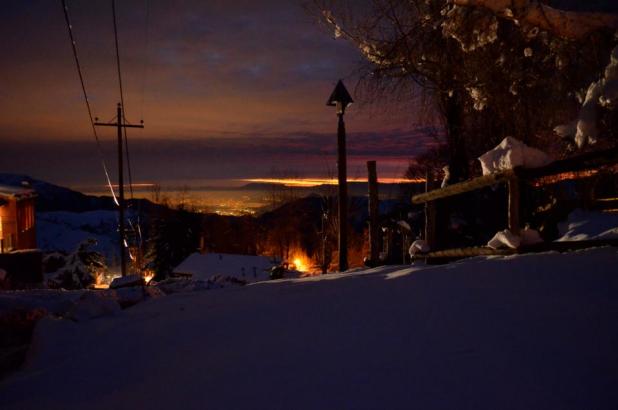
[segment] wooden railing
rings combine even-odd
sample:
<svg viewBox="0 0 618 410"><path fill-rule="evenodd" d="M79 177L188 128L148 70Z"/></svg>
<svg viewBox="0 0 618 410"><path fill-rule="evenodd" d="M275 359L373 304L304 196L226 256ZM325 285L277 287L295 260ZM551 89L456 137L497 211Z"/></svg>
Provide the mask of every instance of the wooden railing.
<svg viewBox="0 0 618 410"><path fill-rule="evenodd" d="M519 234L521 227L520 214L521 204L520 191L522 181L529 182L545 177L589 170L594 170L607 165L614 165L618 163L618 147L611 149L587 153L554 162L546 166L530 169L516 168L474 178L438 189L412 196L412 204L425 204L426 220L426 240L434 250L437 242L436 222L438 211L434 204L436 200L444 199L498 184L506 184L508 191L508 213L507 217L509 230L515 234ZM488 254L493 253L485 247L465 248L445 250L435 250L428 255L438 258L459 257Z"/></svg>

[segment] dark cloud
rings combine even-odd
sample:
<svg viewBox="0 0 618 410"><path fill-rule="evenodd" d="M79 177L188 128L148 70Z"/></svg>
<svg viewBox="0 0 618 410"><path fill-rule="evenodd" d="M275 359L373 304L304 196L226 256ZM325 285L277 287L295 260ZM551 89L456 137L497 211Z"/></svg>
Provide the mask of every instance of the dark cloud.
<svg viewBox="0 0 618 410"><path fill-rule="evenodd" d="M198 180L236 178L255 178L268 176L275 170L285 170L297 176L317 176L326 177L336 169L336 139L334 134L304 133L295 133L278 137L257 134L250 136L230 138L175 139L134 140L130 145L136 181L159 181ZM67 141L14 141L9 142L4 151L5 159L0 166L0 172L29 173L36 177L71 185L90 184L101 179L103 174L94 143ZM377 160L383 177L399 177L405 170L405 165L417 154L436 142L432 129L419 129L412 132L395 130L388 133L352 133L348 139L349 166L352 174L360 172L362 177L366 160ZM112 139L106 139L103 144L104 156L110 168L115 169L115 147Z"/></svg>
<svg viewBox="0 0 618 410"><path fill-rule="evenodd" d="M146 129L130 133L135 176L142 179L262 177L275 167L298 170L302 175L317 174L334 165L336 118L331 108L324 105L337 78L345 78L352 91L355 79L352 75L360 61L357 50L345 41L334 41L302 7L302 1L276 0L247 1L149 0L150 31L145 33L145 1L117 1L127 111L130 121L146 120ZM73 61L60 1L10 0L0 12L0 52L8 57L0 67L3 84L0 94L0 166L3 171L19 171L60 182L97 181L101 174ZM110 0L92 0L85 2L68 1L90 98L96 114L104 120L112 119L118 97ZM386 164L401 164L432 142L426 130L412 131L411 111L372 114L361 109L362 103L347 113L351 168L372 156ZM113 130L101 130L108 156L113 159Z"/></svg>

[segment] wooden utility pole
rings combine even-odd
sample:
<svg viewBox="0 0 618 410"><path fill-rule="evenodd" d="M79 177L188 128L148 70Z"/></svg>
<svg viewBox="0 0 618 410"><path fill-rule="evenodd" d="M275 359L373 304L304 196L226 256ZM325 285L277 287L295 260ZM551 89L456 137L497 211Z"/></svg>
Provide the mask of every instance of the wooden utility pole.
<svg viewBox="0 0 618 410"><path fill-rule="evenodd" d="M370 262L373 264L377 264L379 257L379 204L378 185L376 161L367 161L368 177L369 205L369 232L370 254Z"/></svg>
<svg viewBox="0 0 618 410"><path fill-rule="evenodd" d="M144 128L143 124L137 125L125 124L123 120L123 110L122 105L118 102L117 109L117 119L116 123L103 123L95 122L94 126L112 126L117 128L117 147L118 163L119 209L119 247L121 267L121 275L126 277L125 227L125 218L124 214L125 210L124 183L123 147L123 140L122 136L123 128Z"/></svg>

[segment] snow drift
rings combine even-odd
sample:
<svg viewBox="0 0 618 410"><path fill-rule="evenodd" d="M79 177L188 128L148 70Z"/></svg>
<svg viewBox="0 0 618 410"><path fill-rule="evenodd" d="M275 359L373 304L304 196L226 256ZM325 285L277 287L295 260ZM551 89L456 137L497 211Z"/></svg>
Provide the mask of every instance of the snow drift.
<svg viewBox="0 0 618 410"><path fill-rule="evenodd" d="M618 401L618 347L618 303L617 248L601 248L566 254L551 253L505 257L477 258L445 266L429 267L386 266L348 274L333 274L294 280L271 281L211 291L175 294L143 303L112 316L81 322L45 319L35 331L35 343L27 367L0 383L0 409L205 409L411 409L613 409Z"/></svg>
<svg viewBox="0 0 618 410"><path fill-rule="evenodd" d="M598 239L618 239L618 214L604 213L577 209L568 216L567 220L559 224L558 227L561 237L557 241L572 241Z"/></svg>

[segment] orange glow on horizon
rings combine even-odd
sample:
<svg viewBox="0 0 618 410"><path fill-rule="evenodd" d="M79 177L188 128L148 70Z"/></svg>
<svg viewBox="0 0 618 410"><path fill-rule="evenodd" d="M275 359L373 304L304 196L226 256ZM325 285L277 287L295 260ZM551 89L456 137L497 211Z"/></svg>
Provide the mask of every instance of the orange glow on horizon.
<svg viewBox="0 0 618 410"><path fill-rule="evenodd" d="M281 184L290 187L313 187L321 185L337 185L339 181L335 178L255 178L251 179L243 179L244 182L257 183L262 183ZM378 183L421 183L426 181L423 179L387 178L386 178L378 178ZM349 177L348 182L368 182L367 178L356 178L350 179Z"/></svg>

